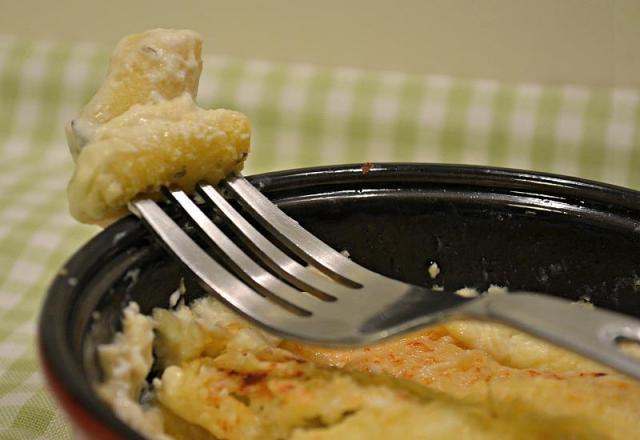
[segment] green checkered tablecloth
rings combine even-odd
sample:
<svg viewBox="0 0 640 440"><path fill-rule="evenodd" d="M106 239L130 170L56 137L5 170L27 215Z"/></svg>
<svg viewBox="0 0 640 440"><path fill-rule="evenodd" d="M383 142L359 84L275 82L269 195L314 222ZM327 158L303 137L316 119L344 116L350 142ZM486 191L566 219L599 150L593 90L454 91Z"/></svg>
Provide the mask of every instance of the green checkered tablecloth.
<svg viewBox="0 0 640 440"><path fill-rule="evenodd" d="M413 161L472 163L535 169L581 176L640 188L640 90L457 79L444 76L415 76L390 72L370 72L347 68L330 68L206 57L198 101L205 107L228 107L248 113L253 125L253 149L245 174L300 166L350 162ZM81 244L98 232L97 228L76 224L67 213L65 189L72 167L61 128L97 88L106 70L108 48L92 45L66 45L42 42L36 43L0 37L0 270L0 439L67 439L72 434L44 387L34 350L35 322L44 292L59 267Z"/></svg>

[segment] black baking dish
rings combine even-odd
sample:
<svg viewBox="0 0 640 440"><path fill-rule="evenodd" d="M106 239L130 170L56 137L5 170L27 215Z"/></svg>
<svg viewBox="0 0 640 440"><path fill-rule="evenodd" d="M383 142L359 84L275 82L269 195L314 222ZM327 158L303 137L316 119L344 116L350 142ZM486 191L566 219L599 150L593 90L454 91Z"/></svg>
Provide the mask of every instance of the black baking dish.
<svg viewBox="0 0 640 440"><path fill-rule="evenodd" d="M640 317L640 193L627 189L583 180L540 173L484 167L422 164L360 164L283 171L249 177L250 181L308 229L338 250L348 250L352 259L369 268L395 278L423 286L442 285L449 289L472 287L483 290L494 284L513 290L527 290L562 296L574 300L585 297L596 305ZM184 276L189 299L205 294L196 281L160 246L137 218L130 216L110 226L85 245L66 263L50 288L41 313L39 328L40 355L50 384L78 429L90 438L143 439L120 420L98 399L91 386L101 375L94 356L96 345L110 340L119 327L122 309L131 301L137 301L144 313L155 307L168 307L169 297ZM442 271L435 281L431 279L426 268L435 260Z"/></svg>

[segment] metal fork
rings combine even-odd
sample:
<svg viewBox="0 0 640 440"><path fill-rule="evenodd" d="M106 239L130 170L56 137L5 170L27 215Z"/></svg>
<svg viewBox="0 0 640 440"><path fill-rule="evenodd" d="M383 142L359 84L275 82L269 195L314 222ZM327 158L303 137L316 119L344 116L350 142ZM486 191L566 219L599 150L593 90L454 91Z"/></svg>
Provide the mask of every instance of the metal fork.
<svg viewBox="0 0 640 440"><path fill-rule="evenodd" d="M618 345L621 340L640 342L640 321L620 314L599 309L590 310L553 297L529 292L516 292L503 295L486 295L472 299L462 297L452 292L438 292L392 279L367 269L333 249L304 229L241 176L230 177L217 188L207 185L199 185L198 192L225 219L252 254L248 255L213 222L186 193L178 190L166 190L168 197L182 209L214 246L216 259L209 255L154 201L147 199L133 201L131 207L185 265L226 304L256 324L285 338L332 346L354 346L367 344L405 333L449 318L463 317L502 322L598 361L640 380L640 361L622 353ZM228 191L242 206L272 237L268 240L224 198ZM299 264L271 241L277 241L307 264Z"/></svg>

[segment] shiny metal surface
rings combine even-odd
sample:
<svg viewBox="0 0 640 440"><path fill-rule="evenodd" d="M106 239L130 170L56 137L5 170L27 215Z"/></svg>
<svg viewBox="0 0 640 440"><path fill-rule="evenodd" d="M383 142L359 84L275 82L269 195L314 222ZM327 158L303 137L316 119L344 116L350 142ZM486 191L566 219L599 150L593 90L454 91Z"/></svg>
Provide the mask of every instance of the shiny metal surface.
<svg viewBox="0 0 640 440"><path fill-rule="evenodd" d="M558 298L525 292L485 296L474 299L463 298L451 292L438 292L404 283L373 272L357 264L316 238L283 212L242 177L227 179L224 185L225 190L230 190L246 211L272 235L271 239L266 238L223 198L218 189L202 185L200 192L232 226L252 255L248 255L221 231L190 198L180 191L170 191L170 198L180 206L214 246L222 265L204 251L152 200L140 200L132 203L132 208L155 232L169 249L227 304L254 322L270 331L287 338L335 346L362 345L405 333L454 316L463 316L503 322L603 363L640 380L640 362L623 354L616 346L620 339L640 341L640 321L617 313L597 309L588 310ZM310 266L301 265L273 244L271 240L276 240ZM255 258L265 266L255 263Z"/></svg>

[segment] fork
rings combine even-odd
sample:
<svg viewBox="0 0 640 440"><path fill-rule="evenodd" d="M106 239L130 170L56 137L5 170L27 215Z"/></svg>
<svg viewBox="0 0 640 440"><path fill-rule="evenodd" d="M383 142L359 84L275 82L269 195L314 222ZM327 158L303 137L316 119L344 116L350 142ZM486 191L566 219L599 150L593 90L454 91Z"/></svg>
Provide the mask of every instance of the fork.
<svg viewBox="0 0 640 440"><path fill-rule="evenodd" d="M131 208L175 255L214 293L226 304L257 325L284 338L331 346L359 346L401 335L446 319L464 317L504 323L598 361L634 378L640 379L640 360L624 354L618 345L622 341L640 342L640 321L614 312L580 307L558 298L530 292L512 292L502 295L486 295L476 298L466 298L449 291L438 292L392 279L365 268L329 246L300 226L295 220L288 216L242 176L228 177L219 187L199 184L198 193L225 220L252 255L248 255L203 212L195 201L182 191L165 189L168 199L180 207L213 246L215 258L205 251L155 202L147 198L131 202ZM260 232L226 199L231 196L237 200L243 209L269 233L270 239ZM306 264L300 264L272 242L277 241Z"/></svg>

